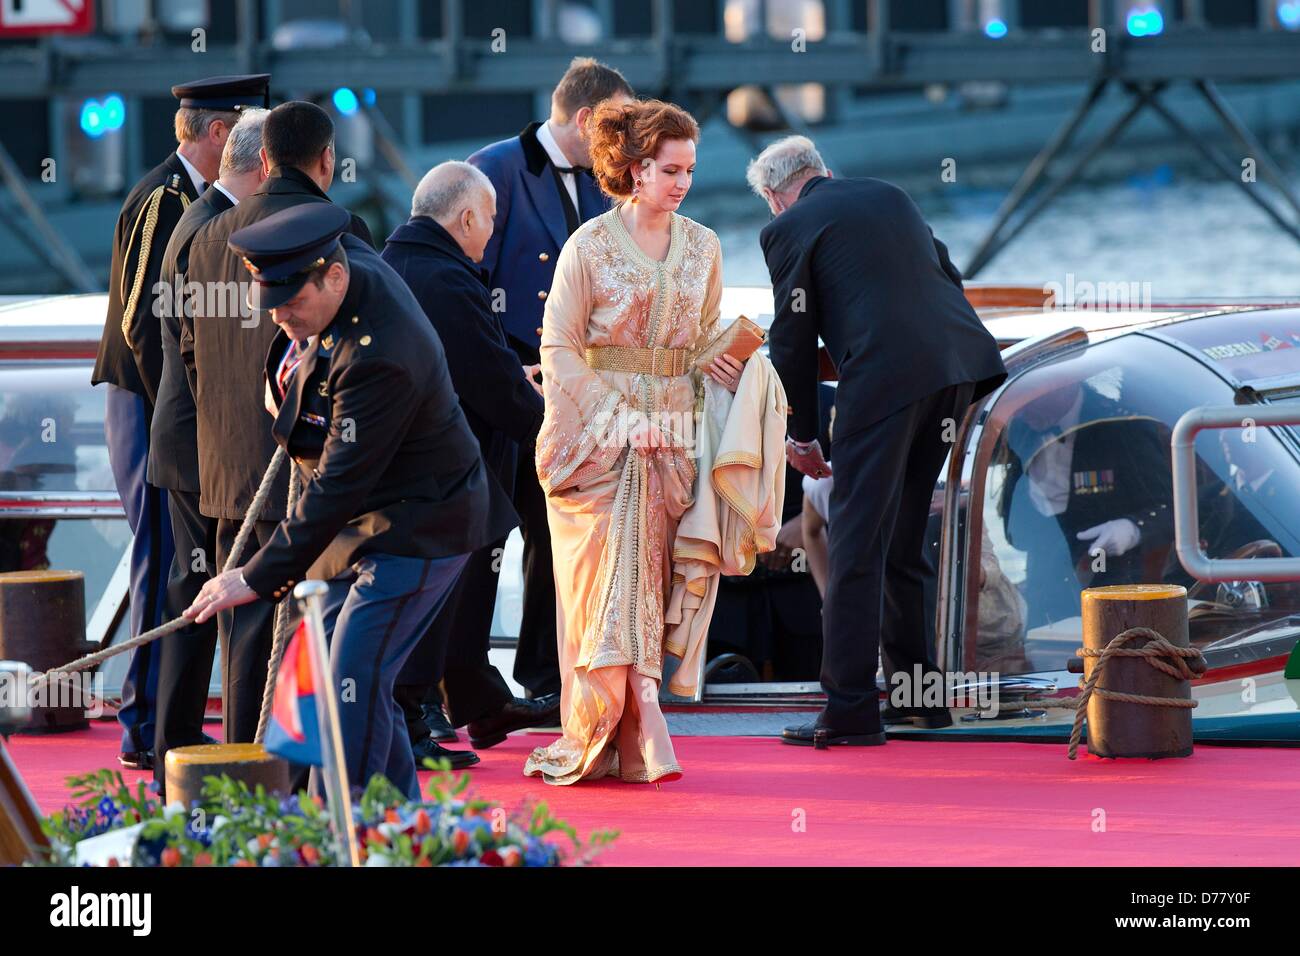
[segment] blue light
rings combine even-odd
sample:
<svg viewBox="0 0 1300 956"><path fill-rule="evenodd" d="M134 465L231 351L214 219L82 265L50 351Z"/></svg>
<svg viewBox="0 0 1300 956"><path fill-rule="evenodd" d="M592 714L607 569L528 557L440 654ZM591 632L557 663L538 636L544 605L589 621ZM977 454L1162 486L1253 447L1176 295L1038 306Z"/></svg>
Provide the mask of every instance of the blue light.
<svg viewBox="0 0 1300 956"><path fill-rule="evenodd" d="M1139 8L1132 8L1127 15L1127 28L1130 35L1137 37L1158 35L1163 31L1164 21L1160 10L1150 6Z"/></svg>
<svg viewBox="0 0 1300 956"><path fill-rule="evenodd" d="M363 95L364 97L364 101L367 106L374 106L376 102L376 91L372 88L366 88Z"/></svg>
<svg viewBox="0 0 1300 956"><path fill-rule="evenodd" d="M123 127L125 116L125 105L122 97L116 94L111 94L103 101L101 113L103 123L105 130L116 130Z"/></svg>
<svg viewBox="0 0 1300 956"><path fill-rule="evenodd" d="M338 112L344 115L353 115L359 107L359 102L357 96L350 88L340 87L333 92L333 103Z"/></svg>
<svg viewBox="0 0 1300 956"><path fill-rule="evenodd" d="M98 138L108 132L121 129L125 120L125 102L119 94L108 94L102 102L92 98L84 101L80 113L79 121L82 131L91 138Z"/></svg>
<svg viewBox="0 0 1300 956"><path fill-rule="evenodd" d="M1288 30L1300 30L1300 3L1295 0L1286 0L1286 2L1280 2L1277 6L1277 18L1282 27Z"/></svg>
<svg viewBox="0 0 1300 956"><path fill-rule="evenodd" d="M80 125L83 132L91 138L98 138L106 131L103 119L101 104L97 100L88 99L83 104L80 114Z"/></svg>
<svg viewBox="0 0 1300 956"><path fill-rule="evenodd" d="M1000 39L1006 36L1008 32L1007 24L1001 18L993 18L986 22L984 26L984 31L987 36L994 39Z"/></svg>

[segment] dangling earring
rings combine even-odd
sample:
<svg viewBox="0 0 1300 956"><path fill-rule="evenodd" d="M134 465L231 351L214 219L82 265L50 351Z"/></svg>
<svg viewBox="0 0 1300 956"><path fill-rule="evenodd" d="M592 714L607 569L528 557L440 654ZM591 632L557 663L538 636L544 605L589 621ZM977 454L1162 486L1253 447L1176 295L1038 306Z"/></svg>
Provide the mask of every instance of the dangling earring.
<svg viewBox="0 0 1300 956"><path fill-rule="evenodd" d="M634 182L634 188L631 200L632 204L638 202L638 196L639 190L642 184L642 180L637 178Z"/></svg>

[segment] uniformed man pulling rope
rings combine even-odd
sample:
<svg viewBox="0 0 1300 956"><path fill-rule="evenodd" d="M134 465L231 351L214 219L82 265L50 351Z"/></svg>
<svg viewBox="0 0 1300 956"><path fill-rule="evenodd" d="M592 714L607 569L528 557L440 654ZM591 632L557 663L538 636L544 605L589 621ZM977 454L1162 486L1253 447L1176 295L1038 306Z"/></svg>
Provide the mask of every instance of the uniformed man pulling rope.
<svg viewBox="0 0 1300 956"><path fill-rule="evenodd" d="M508 500L488 475L452 387L441 342L401 278L369 247L347 234L350 213L328 203L308 203L282 211L234 233L228 242L253 275L249 306L269 312L279 330L266 358L266 390L275 439L295 460L304 486L295 508L251 560L210 580L185 614L202 622L220 610L258 600L278 601L305 577L329 581L324 621L331 636L331 666L340 702L340 722L350 783L361 785L380 772L413 798L419 793L410 742L392 693L395 676L443 602L470 553L507 533L515 520Z"/></svg>

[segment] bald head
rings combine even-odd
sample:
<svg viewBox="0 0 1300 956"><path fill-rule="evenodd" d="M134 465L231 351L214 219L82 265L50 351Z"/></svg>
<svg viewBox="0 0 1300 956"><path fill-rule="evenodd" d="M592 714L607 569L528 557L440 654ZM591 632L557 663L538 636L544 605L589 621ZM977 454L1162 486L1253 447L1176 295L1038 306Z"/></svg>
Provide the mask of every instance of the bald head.
<svg viewBox="0 0 1300 956"><path fill-rule="evenodd" d="M412 203L412 216L425 216L433 219L455 238L465 253L476 262L481 260L486 243L491 236L495 211L495 190L490 180L481 170L466 162L448 161L434 167L426 173L415 190Z"/></svg>
<svg viewBox="0 0 1300 956"><path fill-rule="evenodd" d="M495 190L487 176L469 163L458 161L448 161L435 166L426 173L415 190L412 205L412 215L430 217L442 224L455 219L461 210L489 199L495 199Z"/></svg>

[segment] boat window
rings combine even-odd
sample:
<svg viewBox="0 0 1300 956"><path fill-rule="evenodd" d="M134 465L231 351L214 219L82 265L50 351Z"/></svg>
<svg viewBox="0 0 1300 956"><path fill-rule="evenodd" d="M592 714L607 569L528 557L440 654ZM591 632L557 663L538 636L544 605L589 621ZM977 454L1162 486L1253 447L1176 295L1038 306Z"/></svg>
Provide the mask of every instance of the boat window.
<svg viewBox="0 0 1300 956"><path fill-rule="evenodd" d="M53 569L82 571L85 577L85 611L88 623L133 537L122 517L66 517L66 511L87 493L115 502L117 495L109 464L104 429L104 389L90 386L91 367L87 361L0 361L0 571ZM70 492L71 502L58 496Z"/></svg>
<svg viewBox="0 0 1300 956"><path fill-rule="evenodd" d="M117 497L104 437L105 389L90 387L88 366L84 361L0 362L0 492L49 491L104 492L113 497Z"/></svg>
<svg viewBox="0 0 1300 956"><path fill-rule="evenodd" d="M972 484L971 541L980 541L979 559L968 562L963 660L976 669L1014 674L1062 670L1081 643L1080 591L1085 587L1135 583L1176 583L1188 586L1191 640L1204 650L1238 644L1256 634L1295 642L1300 620L1300 590L1296 585L1247 582L1220 585L1197 582L1185 574L1174 553L1170 442L1173 425L1190 407L1233 403L1233 393L1227 384L1189 356L1152 338L1130 335L1091 345L1039 366L1010 383L989 412ZM1300 554L1300 497L1286 493L1300 482L1300 465L1291 447L1269 428L1254 428L1244 406L1242 428L1200 433L1196 443L1201 544L1210 557L1279 557ZM1300 349L1292 351L1300 372Z"/></svg>

